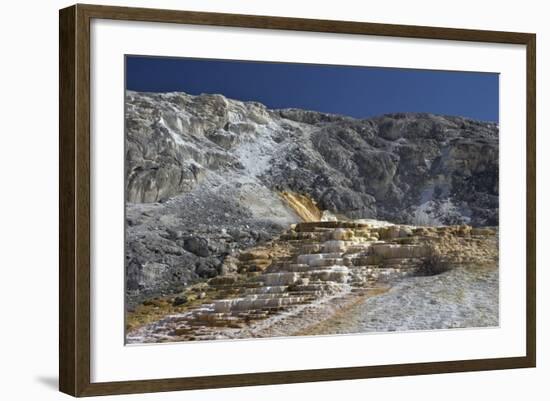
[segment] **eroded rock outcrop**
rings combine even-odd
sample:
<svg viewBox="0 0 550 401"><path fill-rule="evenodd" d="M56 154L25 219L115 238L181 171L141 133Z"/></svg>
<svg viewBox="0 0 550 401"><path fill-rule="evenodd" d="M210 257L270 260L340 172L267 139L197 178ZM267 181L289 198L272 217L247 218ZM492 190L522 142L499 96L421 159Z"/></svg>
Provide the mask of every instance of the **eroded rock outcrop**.
<svg viewBox="0 0 550 401"><path fill-rule="evenodd" d="M127 166L127 200L132 203L162 201L181 193L191 191L209 172L234 173L238 176L258 176L268 189L288 190L300 194L306 194L318 202L321 209L343 214L351 218L376 218L405 223L423 219L434 224L498 225L498 126L493 123L475 121L470 119L417 113L395 114L364 120L294 109L284 110L269 110L259 103L230 100L220 95L191 96L183 93L155 94L128 92L126 120Z"/></svg>
<svg viewBox="0 0 550 401"><path fill-rule="evenodd" d="M240 251L269 241L293 224L306 220L384 219L396 223L421 225L466 224L473 226L498 226L498 125L457 117L449 117L426 114L395 114L369 119L358 119L297 109L271 110L256 102L242 102L215 95L192 96L184 93L126 93L126 257L127 305L131 308L147 298L172 294L200 281L235 271L234 257ZM335 240L330 246L338 253L341 245Z"/></svg>

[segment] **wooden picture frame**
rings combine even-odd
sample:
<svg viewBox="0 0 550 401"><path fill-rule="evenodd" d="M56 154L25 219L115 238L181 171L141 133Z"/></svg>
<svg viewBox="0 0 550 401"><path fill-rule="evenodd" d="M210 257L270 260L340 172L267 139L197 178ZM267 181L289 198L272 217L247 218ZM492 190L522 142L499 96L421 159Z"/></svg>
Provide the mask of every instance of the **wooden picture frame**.
<svg viewBox="0 0 550 401"><path fill-rule="evenodd" d="M536 242L535 207L535 123L536 119L535 98L535 57L536 39L535 34L381 24L260 16L85 5L80 4L60 10L59 23L60 30L59 111L60 132L59 197L59 222L60 226L59 247L60 263L59 322L59 387L62 392L75 396L86 396L259 385L356 379L396 376L534 367L536 359L536 305L535 247ZM255 373L129 381L92 383L90 379L91 345L90 322L90 173L90 20L101 19L268 29L428 39L526 45L527 99L526 139L527 143L527 184L526 271L526 356L514 357L389 365Z"/></svg>

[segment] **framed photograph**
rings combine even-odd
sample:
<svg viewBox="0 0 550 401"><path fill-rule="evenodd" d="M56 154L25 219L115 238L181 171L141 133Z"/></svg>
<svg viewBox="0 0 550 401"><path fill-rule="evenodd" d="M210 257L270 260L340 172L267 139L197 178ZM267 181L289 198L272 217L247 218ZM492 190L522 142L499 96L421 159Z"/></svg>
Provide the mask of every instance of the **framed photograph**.
<svg viewBox="0 0 550 401"><path fill-rule="evenodd" d="M536 362L535 271L535 34L85 5L75 5L60 11L60 391L76 396L132 393L534 367Z"/></svg>

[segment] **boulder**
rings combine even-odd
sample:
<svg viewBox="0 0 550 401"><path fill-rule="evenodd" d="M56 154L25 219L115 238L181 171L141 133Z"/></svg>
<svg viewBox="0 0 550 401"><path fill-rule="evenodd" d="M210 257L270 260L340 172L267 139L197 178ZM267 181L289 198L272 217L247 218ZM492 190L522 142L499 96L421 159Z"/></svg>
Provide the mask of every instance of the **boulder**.
<svg viewBox="0 0 550 401"><path fill-rule="evenodd" d="M173 306L180 306L185 304L188 302L188 298L185 296L177 296L179 297L175 297L172 303Z"/></svg>
<svg viewBox="0 0 550 401"><path fill-rule="evenodd" d="M196 255L201 257L205 257L209 256L208 241L207 239L199 237L189 237L184 240L183 245L184 249Z"/></svg>

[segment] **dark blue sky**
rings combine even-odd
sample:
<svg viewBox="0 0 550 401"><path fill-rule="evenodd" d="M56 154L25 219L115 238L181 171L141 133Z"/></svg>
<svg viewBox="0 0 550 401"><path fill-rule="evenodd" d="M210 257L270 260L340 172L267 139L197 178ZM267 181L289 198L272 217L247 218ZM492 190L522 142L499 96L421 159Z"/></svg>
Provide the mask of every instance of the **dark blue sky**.
<svg viewBox="0 0 550 401"><path fill-rule="evenodd" d="M494 73L482 73L342 66L307 64L277 63L181 58L126 56L126 85L129 90L159 92L182 91L191 94L218 93L234 99L259 101L270 108L285 108L292 107L346 115L361 118L396 112L427 112L436 114L455 115L490 121L498 121L499 105L499 76Z"/></svg>

